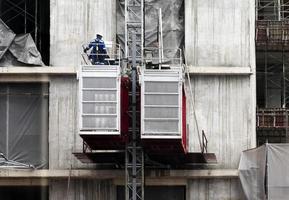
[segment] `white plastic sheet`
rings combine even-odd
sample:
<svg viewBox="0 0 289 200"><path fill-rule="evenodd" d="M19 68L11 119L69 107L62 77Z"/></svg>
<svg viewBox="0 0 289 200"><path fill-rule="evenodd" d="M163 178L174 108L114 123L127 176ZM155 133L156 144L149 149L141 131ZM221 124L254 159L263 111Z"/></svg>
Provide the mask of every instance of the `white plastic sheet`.
<svg viewBox="0 0 289 200"><path fill-rule="evenodd" d="M241 158L239 166L239 175L245 195L246 195L247 199L252 200L260 200L265 199L265 180L266 158L266 146L261 146L261 147L254 149L242 152Z"/></svg>
<svg viewBox="0 0 289 200"><path fill-rule="evenodd" d="M276 200L280 200L289 199L289 144L270 144L268 145L267 146L267 160L268 166L267 170L268 174L268 199Z"/></svg>
<svg viewBox="0 0 289 200"><path fill-rule="evenodd" d="M247 199L252 200L261 200L265 199L274 200L283 200L288 199L289 195L289 144L266 144L258 148L242 152L239 168L239 174L243 189Z"/></svg>

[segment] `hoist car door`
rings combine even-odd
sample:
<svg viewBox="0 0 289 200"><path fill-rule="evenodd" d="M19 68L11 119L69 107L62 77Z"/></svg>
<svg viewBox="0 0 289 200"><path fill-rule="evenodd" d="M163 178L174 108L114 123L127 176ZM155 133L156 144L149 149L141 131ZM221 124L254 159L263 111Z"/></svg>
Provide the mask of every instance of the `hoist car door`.
<svg viewBox="0 0 289 200"><path fill-rule="evenodd" d="M120 135L120 82L121 84L120 75L120 70L119 66L115 65L107 66L98 65L96 66L82 66L79 75L79 108L80 106L79 120L80 134L99 135Z"/></svg>

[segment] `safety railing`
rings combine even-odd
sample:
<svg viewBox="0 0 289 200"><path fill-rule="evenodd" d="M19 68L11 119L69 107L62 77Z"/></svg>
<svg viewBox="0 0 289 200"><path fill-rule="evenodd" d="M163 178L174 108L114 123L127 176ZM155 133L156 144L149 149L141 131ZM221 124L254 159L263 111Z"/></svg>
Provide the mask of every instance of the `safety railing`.
<svg viewBox="0 0 289 200"><path fill-rule="evenodd" d="M258 108L256 117L257 117L256 121L257 125L256 123L257 128L287 128L289 123L288 124L289 113L289 109L259 109Z"/></svg>
<svg viewBox="0 0 289 200"><path fill-rule="evenodd" d="M109 42L105 42L106 48L106 52L101 52L97 50L96 49L96 53L94 53L92 52L92 48L85 51L86 48L87 50L87 45L82 45L84 51L85 52L81 54L82 58L82 65L120 65L121 57L121 52L120 45Z"/></svg>
<svg viewBox="0 0 289 200"><path fill-rule="evenodd" d="M144 62L147 70L148 69L161 69L176 68L181 68L182 66L183 61L182 57L182 53L181 49L165 48L167 49L151 48L146 48L145 51Z"/></svg>
<svg viewBox="0 0 289 200"><path fill-rule="evenodd" d="M289 21L257 21L256 24L256 44L257 48L265 47L268 48L272 49L281 48L289 48Z"/></svg>
<svg viewBox="0 0 289 200"><path fill-rule="evenodd" d="M208 145L208 141L206 136L204 130L202 130L202 146L201 151L202 153L206 153L209 151L207 149Z"/></svg>

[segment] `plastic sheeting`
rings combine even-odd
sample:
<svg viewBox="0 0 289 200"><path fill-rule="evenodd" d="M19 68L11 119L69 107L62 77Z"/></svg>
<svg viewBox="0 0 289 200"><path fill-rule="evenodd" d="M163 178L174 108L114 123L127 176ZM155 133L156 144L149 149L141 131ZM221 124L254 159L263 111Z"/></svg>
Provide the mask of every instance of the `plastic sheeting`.
<svg viewBox="0 0 289 200"><path fill-rule="evenodd" d="M17 34L14 34L12 30L0 19L0 60L8 49L11 44L13 41L16 35Z"/></svg>
<svg viewBox="0 0 289 200"><path fill-rule="evenodd" d="M265 199L265 180L266 158L266 148L265 146L261 146L261 147L243 152L241 158L239 166L239 174L243 189L247 199L254 200L258 200Z"/></svg>
<svg viewBox="0 0 289 200"><path fill-rule="evenodd" d="M33 83L21 84L11 84L0 84L0 138L1 136L0 145L0 152L2 153L10 160L16 161L21 163L34 165L37 168L48 168L48 91L48 84L37 84Z"/></svg>
<svg viewBox="0 0 289 200"><path fill-rule="evenodd" d="M268 173L268 199L281 200L288 199L289 195L289 144L269 144L271 145L267 145L267 159L268 167L267 169Z"/></svg>
<svg viewBox="0 0 289 200"><path fill-rule="evenodd" d="M171 49L173 50L164 52L164 56L169 58L176 57L177 49L180 48L182 49L184 42L184 0L145 0L145 42L144 46L149 47L158 48L158 30L159 8L163 9L162 10L163 34L163 41L164 49ZM124 46L124 27L125 29L124 20L124 8L125 0L119 0L117 7L117 37L123 48Z"/></svg>
<svg viewBox="0 0 289 200"><path fill-rule="evenodd" d="M30 34L20 34L16 36L11 45L9 48L9 50L17 60L18 61L23 63L33 65L41 66L45 65L43 64L41 56Z"/></svg>
<svg viewBox="0 0 289 200"><path fill-rule="evenodd" d="M247 198L251 200L262 200L267 198L271 200L281 200L288 199L289 193L289 156L288 158L289 150L289 144L267 144L255 149L249 150L242 153L239 169L240 178L244 192Z"/></svg>
<svg viewBox="0 0 289 200"><path fill-rule="evenodd" d="M7 27L5 23L1 20L0 21L0 67L11 66L25 66L29 65L36 66L43 66L42 58L30 34L20 34L15 36L15 35L12 30Z"/></svg>

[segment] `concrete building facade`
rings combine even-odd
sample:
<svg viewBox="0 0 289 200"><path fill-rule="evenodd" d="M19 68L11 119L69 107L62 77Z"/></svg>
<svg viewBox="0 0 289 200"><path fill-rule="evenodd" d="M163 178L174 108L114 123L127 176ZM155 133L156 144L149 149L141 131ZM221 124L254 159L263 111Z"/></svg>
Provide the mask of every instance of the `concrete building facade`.
<svg viewBox="0 0 289 200"><path fill-rule="evenodd" d="M167 191L174 191L174 187L184 187L185 199L195 200L215 199L244 199L241 185L238 178L237 168L242 151L252 148L256 146L256 94L255 57L255 2L250 0L184 0L185 32L184 46L186 63L190 73L190 81L186 80L186 85L191 84L193 96L189 96L187 100L188 110L187 116L189 127L189 151L194 152L200 152L198 136L195 123L198 122L199 129L205 131L208 139L208 151L216 154L218 164L211 166L202 166L203 169L189 170L147 170L146 184L151 187L167 187ZM14 171L0 170L0 185L15 187L16 185L41 186L48 188L48 197L43 198L52 200L65 199L77 200L84 199L92 199L117 200L124 182L123 170L96 170L94 164L82 164L72 153L82 151L82 141L78 134L78 90L77 71L81 61L82 45L94 37L95 33L101 33L106 40L115 41L117 25L116 12L116 0L50 0L50 48L49 67L10 67L0 68L0 79L1 83L16 82L24 84L28 82L44 82L49 84L49 108L48 137L49 151L48 155L49 165L48 169L42 169L31 171ZM149 190L159 199L157 190ZM177 195L171 199L182 198ZM194 102L194 110L191 103Z"/></svg>

